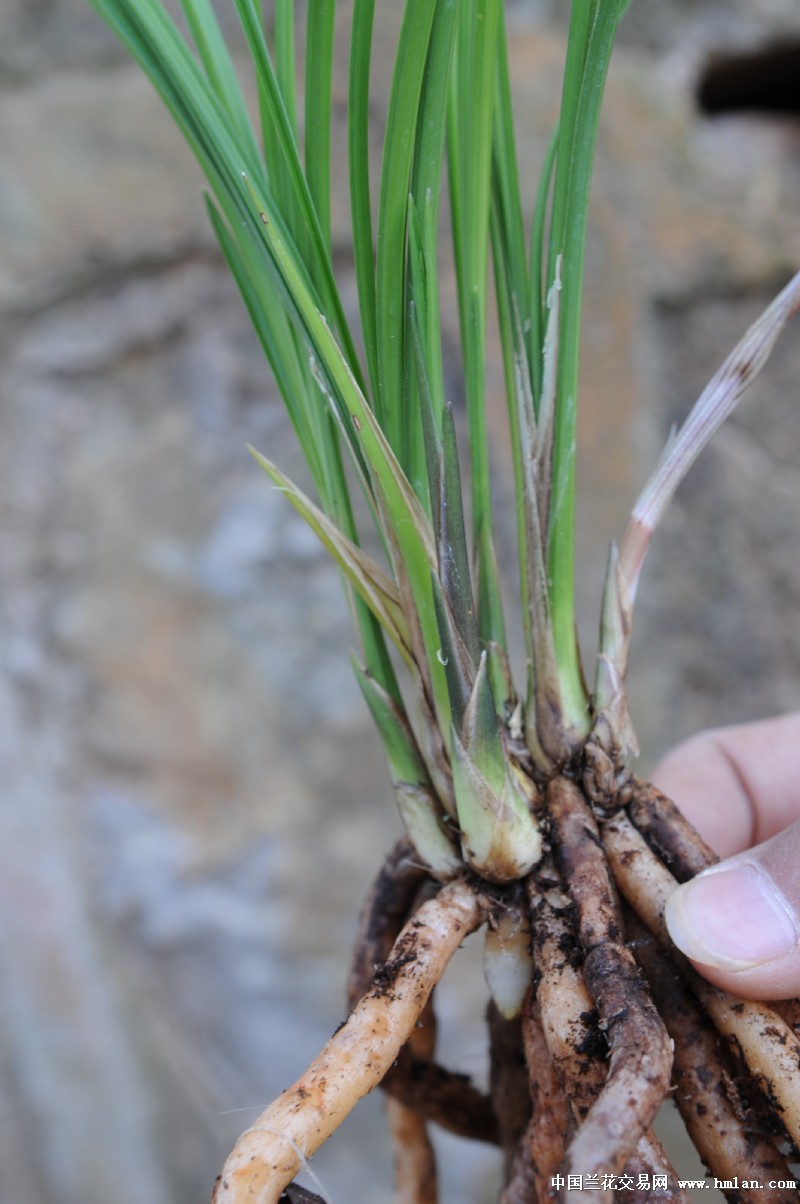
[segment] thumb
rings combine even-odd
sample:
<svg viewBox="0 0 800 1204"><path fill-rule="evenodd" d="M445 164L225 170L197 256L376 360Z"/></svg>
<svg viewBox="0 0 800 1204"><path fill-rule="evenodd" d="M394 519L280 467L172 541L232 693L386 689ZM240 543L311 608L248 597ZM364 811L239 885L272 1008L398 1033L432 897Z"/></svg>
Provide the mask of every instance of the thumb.
<svg viewBox="0 0 800 1204"><path fill-rule="evenodd" d="M673 940L709 981L741 997L768 1000L800 996L800 820L776 837L716 865L674 891L668 901L664 915Z"/></svg>

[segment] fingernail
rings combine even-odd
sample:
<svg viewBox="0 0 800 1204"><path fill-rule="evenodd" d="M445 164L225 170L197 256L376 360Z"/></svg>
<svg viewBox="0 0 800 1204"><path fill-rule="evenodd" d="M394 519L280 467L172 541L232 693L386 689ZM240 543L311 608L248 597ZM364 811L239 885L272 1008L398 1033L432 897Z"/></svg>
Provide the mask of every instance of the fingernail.
<svg viewBox="0 0 800 1204"><path fill-rule="evenodd" d="M724 869L709 871L677 889L670 897L665 908L665 919L674 943L692 960L721 969L742 970L773 961L788 954L797 947L799 935L797 917L772 879L758 864L741 863Z"/></svg>

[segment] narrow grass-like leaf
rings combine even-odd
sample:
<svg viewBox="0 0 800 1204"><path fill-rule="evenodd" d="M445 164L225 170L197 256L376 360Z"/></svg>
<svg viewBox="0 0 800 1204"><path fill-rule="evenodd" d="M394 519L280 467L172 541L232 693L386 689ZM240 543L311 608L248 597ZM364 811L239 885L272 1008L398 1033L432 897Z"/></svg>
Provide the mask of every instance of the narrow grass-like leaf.
<svg viewBox="0 0 800 1204"><path fill-rule="evenodd" d="M425 311L425 358L432 412L436 417L437 428L441 428L442 416L446 400L441 339L441 319L437 261L438 221L439 206L437 195L428 188L422 201L420 229L422 252L425 269L426 304Z"/></svg>
<svg viewBox="0 0 800 1204"><path fill-rule="evenodd" d="M428 405L428 413L422 415L423 424L431 416L438 436L441 430L445 393L441 343L441 327L437 255L438 251L439 213L447 116L447 105L456 36L458 9L455 0L441 0L436 6L422 91L413 173L409 218L409 256L411 264L411 295L417 306L416 356L422 351L422 359L417 361L420 390L426 390L420 403ZM424 445L430 486L434 499L438 492L431 474L431 447L428 442Z"/></svg>
<svg viewBox="0 0 800 1204"><path fill-rule="evenodd" d="M507 266L508 288L514 300L514 310L524 333L529 330L530 289L528 281L526 247L513 120L504 13L501 5L498 19L496 92L494 127L492 182L492 194L495 202L492 208L492 221L500 223Z"/></svg>
<svg viewBox="0 0 800 1204"><path fill-rule="evenodd" d="M135 6L127 0L91 0L100 12L107 17L150 76L182 130L206 174L220 208L240 243L242 238L252 238L254 254L264 245L258 215L250 201L243 183L243 169L252 173L248 178L261 183L261 195L267 195L261 160L254 160L250 148L236 141L235 132L220 101L200 72L198 66L176 28L156 0L139 0ZM261 270L267 269L272 275L273 284L286 288L285 276L269 246ZM263 200L262 208L269 213L273 226L280 231L283 245L290 246L285 225L272 203ZM288 255L296 261L296 251L292 247ZM274 303L282 303L278 293ZM291 295L287 292L286 299L291 303Z"/></svg>
<svg viewBox="0 0 800 1204"><path fill-rule="evenodd" d="M534 398L537 405L541 391L542 361L540 352L545 326L546 283L544 275L548 204L559 143L559 129L557 125L548 145L537 188L531 231L529 280L531 289L529 309L530 328L529 339L529 356L531 367Z"/></svg>
<svg viewBox="0 0 800 1204"><path fill-rule="evenodd" d="M575 631L574 513L575 501L575 449L580 321L586 231L591 174L601 100L616 30L629 0L588 0L573 5L565 70L552 215L548 288L552 283L559 258L563 270L553 466L553 485L549 529L549 572L555 643L566 715L575 732L587 731L588 701L583 681Z"/></svg>
<svg viewBox="0 0 800 1204"><path fill-rule="evenodd" d="M525 450L530 441L526 438L528 423L523 411L524 406L522 384L518 374L520 354L514 334L513 301L506 247L502 235L500 214L496 215L491 227L493 261L495 274L495 287L508 407L514 481L515 513L522 622L529 672L533 669L532 614L527 588L527 569L529 562L527 539L526 508L524 504L525 476ZM493 196L493 208L498 202L498 198Z"/></svg>
<svg viewBox="0 0 800 1204"><path fill-rule="evenodd" d="M262 207L262 199L256 189L248 182L253 202L261 219L271 253L285 281L287 292L318 356L318 364L341 426L364 473L379 497L382 515L381 526L392 553L395 576L402 570L406 574L417 611L432 678L440 683L432 692L438 703L444 705L449 724L449 707L439 667L434 663L439 645L438 633L431 603L430 574L436 567L435 549L429 521L401 468L394 453L351 372L348 364L323 316L316 305L301 265L295 260L277 225L273 226Z"/></svg>
<svg viewBox="0 0 800 1204"><path fill-rule="evenodd" d="M428 265L413 196L409 203L409 257L411 289L409 342L415 354L416 382L419 407L419 432L426 471L427 499L431 508L440 577L446 594L456 613L460 612L467 600L463 593L464 585L469 588L469 570L463 514L462 490L452 409L446 405L441 391L434 397L429 375L429 364L432 360L434 372L441 373L439 332L430 330L427 318L427 308L430 295L428 284ZM472 654L477 660L477 642L474 612L470 591L469 607L472 617L462 614L458 621L462 636L469 645ZM459 593L458 599L453 596L451 586ZM433 347L429 350L428 338L433 338ZM438 310L438 297L432 301Z"/></svg>
<svg viewBox="0 0 800 1204"><path fill-rule="evenodd" d="M439 475L440 480L438 554L440 580L456 624L466 647L475 663L479 655L478 632L474 599L471 583L456 434L451 405L447 404L444 409L442 419L442 460Z"/></svg>
<svg viewBox="0 0 800 1204"><path fill-rule="evenodd" d="M430 217L424 216L423 222L430 221L432 230L437 231L447 119L447 104L456 38L458 10L456 0L439 0L436 6L430 38L421 99L413 173L412 192L418 209L422 214L427 206L430 210ZM426 240L426 255L430 248Z"/></svg>
<svg viewBox="0 0 800 1204"><path fill-rule="evenodd" d="M407 291L408 307L405 324L403 344L403 401L406 417L402 431L402 442L398 452L410 482L423 508L429 511L430 491L422 410L430 399L430 385L425 355L420 361L420 320L414 300L415 295L411 281L414 268L411 262L415 255L414 244L419 245L412 232L415 221L413 198L409 195L407 235L408 269ZM423 403L420 395L422 388L428 392L428 401ZM424 321L426 304L422 298L422 320Z"/></svg>
<svg viewBox="0 0 800 1204"><path fill-rule="evenodd" d="M288 218L287 227L299 247L307 271L320 293L321 304L340 340L354 375L363 389L363 381L354 344L334 278L329 242L329 217L327 236L300 159L294 121L286 106L268 51L255 0L234 0L256 70L261 105L277 159L272 173L282 190L282 214ZM325 175L325 168L316 167L318 174Z"/></svg>
<svg viewBox="0 0 800 1204"><path fill-rule="evenodd" d="M259 154L248 112L237 76L210 0L181 0L181 5L194 41L211 85L236 128L237 134L247 145L251 156L255 159Z"/></svg>
<svg viewBox="0 0 800 1204"><path fill-rule="evenodd" d="M335 0L313 0L307 14L305 81L305 153L306 175L325 244L330 250L330 168L331 104Z"/></svg>
<svg viewBox="0 0 800 1204"><path fill-rule="evenodd" d="M433 786L407 718L394 701L353 657L354 671L381 738L388 761L397 803L406 829L417 851L438 877L449 878L463 868L461 860L443 822Z"/></svg>
<svg viewBox="0 0 800 1204"><path fill-rule="evenodd" d="M381 177L377 241L376 288L379 389L376 410L392 446L399 449L404 443L404 423L415 420L404 404L405 336L407 315L406 260L406 235L407 211L420 98L436 0L408 0L401 29L388 109Z"/></svg>
<svg viewBox="0 0 800 1204"><path fill-rule="evenodd" d="M439 641L436 657L443 668L450 707L450 717L459 728L471 692L475 673L475 667L459 633L437 576L431 575L431 592L436 618Z"/></svg>
<svg viewBox="0 0 800 1204"><path fill-rule="evenodd" d="M473 541L477 593L478 627L481 641L505 644L499 586L496 579L492 527L489 459L485 407L485 331L493 120L500 0L466 0L460 10L455 67L448 106L448 158L451 205L470 446Z"/></svg>
<svg viewBox="0 0 800 1204"><path fill-rule="evenodd" d="M370 189L369 142L369 110L371 46L374 14L374 0L355 0L351 30L348 106L348 149L351 217L354 258L362 331L373 398L379 391L375 266Z"/></svg>
<svg viewBox="0 0 800 1204"><path fill-rule="evenodd" d="M511 258L520 253L518 238L508 234L508 205L503 203L504 183L496 162L493 177L492 218L491 232L511 434L517 505L517 534L525 643L529 668L527 725L534 757L541 764L540 740L535 731L541 721L550 733L556 716L561 716L557 675L553 673L552 632L545 570L547 517L548 513L552 442L553 383L558 337L558 276L550 294L552 303L543 355L549 366L547 394L540 404L540 424L536 417L526 335L518 306L518 291L528 288L523 274L512 274ZM549 734L542 739L552 748L552 739ZM546 715L541 713L544 702L548 708Z"/></svg>
<svg viewBox="0 0 800 1204"><path fill-rule="evenodd" d="M157 0L92 0L151 78L204 169L227 227L232 232L252 282L258 280L256 290L266 325L283 306L313 349L315 337L324 339L327 360L342 360L342 353L320 315L318 296L273 199L267 200L267 187L260 160L254 159L251 149L236 142L235 131L220 101L201 71L178 31ZM327 417L319 414L319 398L307 386L299 393L310 406L309 425L319 422L325 454L319 461L326 488L321 491L345 532L353 532L349 500L341 469L336 436ZM399 698L399 691L377 622L357 597L353 607L370 667ZM346 375L351 387L360 395L353 372L358 370L353 356ZM360 458L359 444L352 440L354 454ZM259 194L259 205L252 202L253 189ZM331 313L337 313L337 305L331 302ZM287 365L283 380L290 378ZM275 345L286 343L282 336Z"/></svg>
<svg viewBox="0 0 800 1204"><path fill-rule="evenodd" d="M462 336L465 340L464 352L473 482L473 520L476 530L486 527L491 508L487 433L485 411L485 330L493 118L497 56L497 37L501 4L496 0L473 0L474 30L472 40L473 53L468 76L468 95L462 97L470 116L463 153L465 160L466 213L463 233L465 278L462 285L464 322ZM487 631L484 638L494 638Z"/></svg>
<svg viewBox="0 0 800 1204"><path fill-rule="evenodd" d="M320 264L310 264L311 231L306 208L313 213L310 196L298 199L303 191L309 192L300 161L297 119L297 69L294 36L293 0L284 0L276 7L274 27L275 39L275 67L268 50L257 0L234 0L255 69L264 155L270 187L300 255L319 279Z"/></svg>
<svg viewBox="0 0 800 1204"><path fill-rule="evenodd" d="M476 584L476 605L480 641L486 648L506 646L506 635L496 551L490 515L486 513L482 524L475 531L476 547L474 558L474 576ZM495 676L495 659L490 656L489 666L498 699L502 696L498 688L500 680Z"/></svg>
<svg viewBox="0 0 800 1204"><path fill-rule="evenodd" d="M263 350L273 372L317 489L323 494L326 476L322 460L328 445L320 443L317 437L318 424L311 424L309 407L302 402L308 386L296 354L296 343L288 317L283 309L274 305L272 297L263 295L263 278L257 273L251 274L246 260L218 209L210 198L206 198L209 217L223 255L240 292Z"/></svg>
<svg viewBox="0 0 800 1204"><path fill-rule="evenodd" d="M426 465L427 497L421 500L431 514L435 539L438 547L440 542L439 513L438 500L441 489L440 475L441 467L441 442L428 373L428 364L423 343L423 335L416 305L413 298L410 303L410 337L416 358L417 377L416 381L418 402L420 411L420 424ZM412 245L410 260L412 266L418 262Z"/></svg>
<svg viewBox="0 0 800 1204"><path fill-rule="evenodd" d="M276 76L290 128L296 141L298 135L296 61L294 12L295 0L275 0L274 17L274 33Z"/></svg>
<svg viewBox="0 0 800 1204"><path fill-rule="evenodd" d="M411 650L407 625L395 584L370 556L346 537L316 505L268 459L251 447L252 456L304 519L336 561L350 582L392 640L408 664L411 660Z"/></svg>
<svg viewBox="0 0 800 1204"><path fill-rule="evenodd" d="M437 594L441 596L434 562L412 557L410 561L401 544L396 529L383 513L381 522L401 603L409 625L409 635L417 674L421 708L427 713L438 735L432 734L429 743L433 752L442 746L442 731L448 731L452 715L449 686L445 674L447 657L443 650L435 599ZM428 762L432 774L443 771L440 761Z"/></svg>
<svg viewBox="0 0 800 1204"><path fill-rule="evenodd" d="M250 195L252 213L257 219L263 247L276 268L285 298L305 332L311 348L330 387L330 395L335 401L340 422L352 451L363 467L364 463L360 442L355 433L368 406L348 359L338 342L322 310L305 267L299 259L280 218L255 182L245 176L243 182ZM382 435L377 444L382 452L391 450Z"/></svg>
<svg viewBox="0 0 800 1204"><path fill-rule="evenodd" d="M541 354L542 372L537 426L534 473L538 495L540 516L544 534L548 532L552 496L555 418L557 402L561 299L561 258L556 260L554 279L546 298L544 335ZM546 540L543 544L543 553L547 556Z"/></svg>

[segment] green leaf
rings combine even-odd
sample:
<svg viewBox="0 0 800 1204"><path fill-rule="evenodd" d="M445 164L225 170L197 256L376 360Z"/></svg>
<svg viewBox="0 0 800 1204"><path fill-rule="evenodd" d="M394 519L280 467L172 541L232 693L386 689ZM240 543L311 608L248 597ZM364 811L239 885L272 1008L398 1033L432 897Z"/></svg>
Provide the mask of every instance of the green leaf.
<svg viewBox="0 0 800 1204"><path fill-rule="evenodd" d="M361 387L363 383L354 344L334 278L329 239L329 204L325 185L321 181L326 178L325 151L316 138L311 139L315 187L321 190L319 197L313 195L302 166L296 136L296 122L286 105L269 54L255 0L233 0L255 65L265 136L274 158L270 178L275 183L280 204L273 208L273 221L279 211L310 280L319 291L321 308L327 313L329 322L338 335L352 371ZM281 75L288 76L288 66L283 62ZM288 54L288 48L282 43L282 54ZM257 175L252 177L255 185L260 181ZM324 207L318 210L317 200Z"/></svg>
<svg viewBox="0 0 800 1204"><path fill-rule="evenodd" d="M379 383L376 411L392 446L398 450L403 444L403 432L408 416L404 402L404 353L407 304L405 263L407 211L421 91L436 0L408 0L403 18L390 95L382 163L378 220L376 273L377 343Z"/></svg>
<svg viewBox="0 0 800 1204"><path fill-rule="evenodd" d="M248 112L236 74L210 0L181 0L181 5L194 41L212 87L235 126L239 138L247 145L251 159L257 159L259 154Z"/></svg>
<svg viewBox="0 0 800 1204"><path fill-rule="evenodd" d="M475 671L475 667L459 633L437 575L431 573L431 589L438 632L439 646L436 651L437 662L443 667L449 703L449 716L459 726L471 692Z"/></svg>
<svg viewBox="0 0 800 1204"><path fill-rule="evenodd" d="M253 457L301 515L336 561L360 596L389 636L407 663L411 664L411 651L407 625L394 582L365 552L346 537L314 503L269 460L251 447Z"/></svg>
<svg viewBox="0 0 800 1204"><path fill-rule="evenodd" d="M513 300L512 311L523 332L529 329L530 292L526 262L527 258L514 130L504 14L501 5L497 42L497 62L492 175L492 196L495 202L491 209L490 220L499 226L505 259L509 295Z"/></svg>
<svg viewBox="0 0 800 1204"><path fill-rule="evenodd" d="M559 128L557 125L549 142L541 172L536 195L531 233L529 283L530 287L529 315L530 319L529 352L534 398L538 400L541 393L542 371L541 349L545 326L546 282L544 278L545 251L547 231L546 224L549 197L552 184L559 142Z"/></svg>
<svg viewBox="0 0 800 1204"><path fill-rule="evenodd" d="M586 232L591 177L600 107L614 39L628 0L589 0L573 4L564 79L551 224L551 241L548 286L553 282L557 263L561 261L563 274L555 420L552 499L548 538L549 576L555 645L566 717L572 729L585 735L588 727L588 700L582 676L575 632L574 561L575 456L580 321Z"/></svg>
<svg viewBox="0 0 800 1204"><path fill-rule="evenodd" d="M448 878L461 871L463 866L443 819L442 813L422 757L406 717L394 701L353 657L354 671L381 738L388 761L399 810L408 834L417 851L437 877Z"/></svg>
<svg viewBox="0 0 800 1204"><path fill-rule="evenodd" d="M374 0L355 0L351 30L350 63L348 102L348 151L351 217L354 259L362 330L373 398L379 394L375 268L370 190L369 139L369 107L371 46L374 11Z"/></svg>
<svg viewBox="0 0 800 1204"><path fill-rule="evenodd" d="M502 883L524 877L541 857L542 841L538 823L532 811L533 798L530 787L512 766L505 753L498 728L494 702L488 677L487 661L484 653L460 734L453 725L451 733L451 755L457 814L462 836L462 851L467 861L477 873L491 881Z"/></svg>
<svg viewBox="0 0 800 1204"><path fill-rule="evenodd" d="M308 10L307 23L305 81L305 127L306 175L325 244L330 251L330 174L331 102L335 0L311 0Z"/></svg>
<svg viewBox="0 0 800 1204"><path fill-rule="evenodd" d="M492 577L495 567L492 530L490 472L485 405L485 341L492 142L500 0L465 0L460 8L455 67L448 105L448 155L450 192L470 446L473 544L477 587L478 628L481 641L505 643L499 585Z"/></svg>
<svg viewBox="0 0 800 1204"><path fill-rule="evenodd" d="M237 284L263 350L272 370L317 488L324 492L325 473L323 459L327 446L318 439L318 426L312 420L308 405L303 403L308 387L303 365L297 354L297 344L288 316L282 307L276 307L269 287L265 292L263 273L252 272L248 261L214 202L206 196L207 209L212 226L229 269Z"/></svg>
<svg viewBox="0 0 800 1204"><path fill-rule="evenodd" d="M294 8L295 0L275 0L274 31L276 71L277 81L293 139L297 143L297 110L296 59L294 25Z"/></svg>
<svg viewBox="0 0 800 1204"><path fill-rule="evenodd" d="M442 413L442 443L437 531L439 572L442 587L462 639L474 662L477 663L479 652L476 612L471 583L456 436L451 405L447 404Z"/></svg>
<svg viewBox="0 0 800 1204"><path fill-rule="evenodd" d="M478 767L490 786L498 790L504 781L506 756L501 737L491 683L488 672L488 655L483 652L468 703L460 723L459 737L466 751Z"/></svg>
<svg viewBox="0 0 800 1204"><path fill-rule="evenodd" d="M416 368L422 422L406 423L414 431L409 450L415 462L427 466L428 490L432 508L437 504L436 467L445 398L444 373L442 359L438 266L439 207L442 184L448 96L455 43L458 10L455 0L440 0L436 7L422 90L409 210L408 235L411 276L411 298L417 309L410 323L413 346L405 351L412 372ZM430 439L435 430L437 439Z"/></svg>

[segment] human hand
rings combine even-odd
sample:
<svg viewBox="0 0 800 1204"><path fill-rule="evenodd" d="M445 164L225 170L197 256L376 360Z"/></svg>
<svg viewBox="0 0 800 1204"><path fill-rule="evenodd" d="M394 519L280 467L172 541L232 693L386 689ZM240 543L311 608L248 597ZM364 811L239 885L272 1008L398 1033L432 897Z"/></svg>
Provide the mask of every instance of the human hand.
<svg viewBox="0 0 800 1204"><path fill-rule="evenodd" d="M709 731L677 747L657 767L652 781L671 797L715 851L725 860L674 891L664 913L673 940L709 981L745 998L778 999L800 996L800 711L786 716L757 723Z"/></svg>

